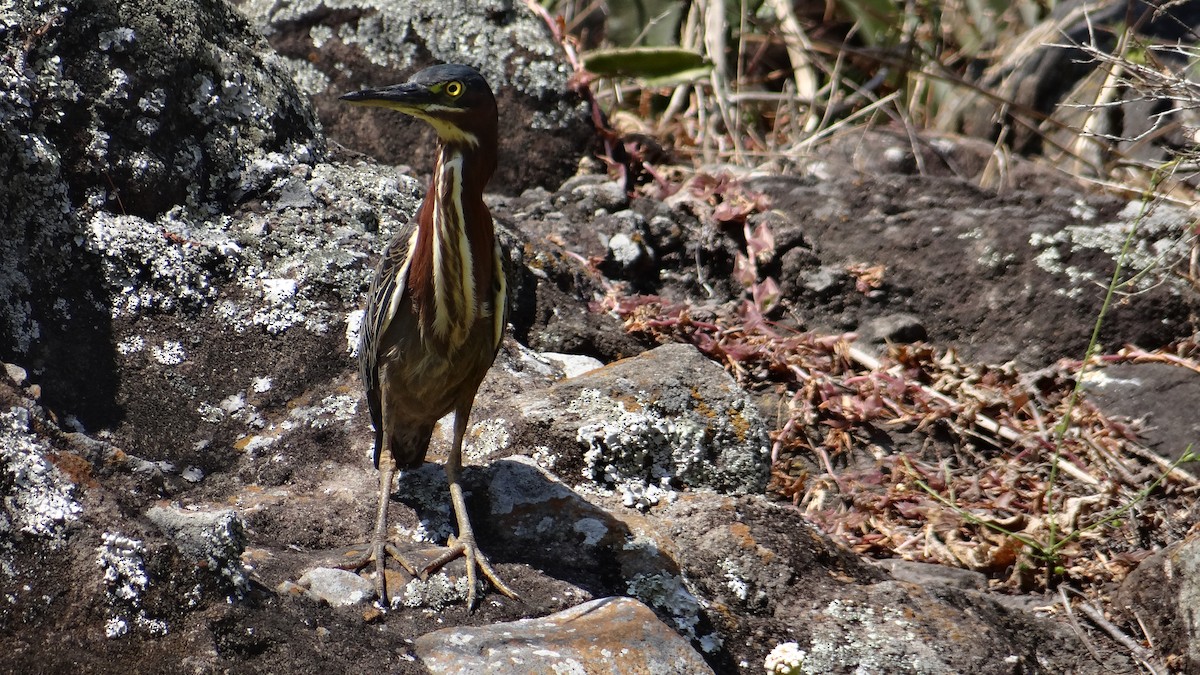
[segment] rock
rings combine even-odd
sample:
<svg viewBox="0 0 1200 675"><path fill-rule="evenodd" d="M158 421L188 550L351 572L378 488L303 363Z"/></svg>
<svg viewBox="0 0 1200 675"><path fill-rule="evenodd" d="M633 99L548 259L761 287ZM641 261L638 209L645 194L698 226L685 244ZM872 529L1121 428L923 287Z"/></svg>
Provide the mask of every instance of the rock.
<svg viewBox="0 0 1200 675"><path fill-rule="evenodd" d="M584 374L597 369L603 367L603 363L597 359L588 356L569 354L562 354L551 352L544 352L540 355L549 360L554 361L560 364L563 370L565 377L569 378Z"/></svg>
<svg viewBox="0 0 1200 675"><path fill-rule="evenodd" d="M908 313L897 313L882 316L872 319L861 326L859 332L867 341L879 344L890 343L909 343L922 341L927 339L927 333L919 317Z"/></svg>
<svg viewBox="0 0 1200 675"><path fill-rule="evenodd" d="M367 601L374 597L374 588L372 582L353 572L334 568L318 567L307 571L296 582L298 586L305 589L311 597L326 602L332 606L339 607L357 604Z"/></svg>
<svg viewBox="0 0 1200 675"><path fill-rule="evenodd" d="M620 182L607 180L605 176L582 175L567 180L559 189L564 192L569 192L580 199L579 210L590 211L600 210L610 213L614 213L627 207L629 203L629 197L625 189Z"/></svg>
<svg viewBox="0 0 1200 675"><path fill-rule="evenodd" d="M877 565L887 570L898 580L922 586L938 584L966 590L986 591L988 586L986 576L976 571L892 558L875 561Z"/></svg>
<svg viewBox="0 0 1200 675"><path fill-rule="evenodd" d="M209 572L222 576L235 593L241 594L248 588L248 580L244 573L241 557L245 547L244 525L239 514L231 509L188 511L171 505L153 507L146 512L146 517L173 539L181 552L196 563L204 566Z"/></svg>
<svg viewBox="0 0 1200 675"><path fill-rule="evenodd" d="M312 108L264 40L223 0L156 4L150 12L120 1L49 5L21 3L5 13L4 25L37 27L36 39L19 29L0 31L0 89L6 92L0 124L0 202L6 204L0 240L0 337L8 361L18 357L48 396L45 404L70 411L86 428L100 428L117 420L123 412L113 399L120 384L110 310L149 300L132 287L167 286L181 294L208 295L188 263L199 263L207 273L218 271L235 252L191 233L176 217L184 211L211 215L269 187L297 162L312 162L324 156L324 141ZM114 238L127 245L165 249L173 256L171 264L126 267L108 257ZM142 229L141 222L160 218L159 226Z"/></svg>
<svg viewBox="0 0 1200 675"><path fill-rule="evenodd" d="M791 508L756 497L721 497L714 500L681 500L651 515L651 529L672 536L672 554L679 562L679 573L689 590L702 602L700 615L712 628L697 628L696 634L719 638L742 668L759 667L779 644L795 641L805 653L803 672L959 672L963 673L1068 672L1079 667L1079 659L1091 658L1070 627L1037 618L1030 612L1008 608L983 593L943 584L920 586L891 579L886 573L832 542L799 520L780 528ZM1126 658L1105 664L1115 668L1133 664Z"/></svg>
<svg viewBox="0 0 1200 675"><path fill-rule="evenodd" d="M1200 671L1200 619L1195 610L1200 604L1200 533L1194 528L1183 540L1172 544L1144 560L1122 583L1114 599L1114 605L1131 624L1142 626L1159 654L1164 656L1172 672L1190 673Z"/></svg>
<svg viewBox="0 0 1200 675"><path fill-rule="evenodd" d="M1190 369L1161 363L1128 363L1090 370L1085 376L1084 385L1089 398L1107 414L1126 417L1130 420L1147 447L1169 461L1175 461L1190 448L1192 452L1200 451L1200 423L1194 414L1194 403L1200 400L1200 375ZM1184 462L1181 467L1194 473L1200 470L1200 463Z"/></svg>
<svg viewBox="0 0 1200 675"><path fill-rule="evenodd" d="M652 252L648 251L640 242L628 234L620 232L611 237L608 242L609 262L618 268L622 276L627 275L646 266L653 258Z"/></svg>
<svg viewBox="0 0 1200 675"><path fill-rule="evenodd" d="M474 472L468 477L471 505L487 504L485 508L472 508L474 522L486 524L476 532L485 550L500 555L501 560L524 563L580 588L602 588L613 578L625 579L672 572L676 565L664 551L665 544L659 545L642 538L640 522L632 513L615 513L563 484L559 479L537 466L533 460L519 456L490 463L482 472Z"/></svg>
<svg viewBox="0 0 1200 675"><path fill-rule="evenodd" d="M550 395L567 402L567 423L576 426L575 439L586 448L583 460L592 478L607 484L642 482L651 487L665 478L685 485L739 493L760 491L766 481L768 440L757 407L727 373L688 344L665 345L639 356L614 363L605 368L555 385Z"/></svg>
<svg viewBox="0 0 1200 675"><path fill-rule="evenodd" d="M812 331L836 333L883 317L917 316L930 342L954 348L967 359L990 363L1013 362L1021 367L1038 368L1062 358L1079 358L1087 346L1106 287L1128 231L1136 223L1136 237L1124 259L1125 269L1137 278L1139 303L1116 303L1106 315L1099 338L1104 345L1135 344L1149 350L1193 334L1200 299L1191 287L1166 273L1161 255L1187 256L1173 240L1190 219L1186 210L1161 203L1145 216L1142 204L1102 196L1088 197L1045 179L1028 190L994 194L956 178L857 173L815 184L799 177L755 178L749 185L769 195L776 210L793 217L773 230L776 241L806 240L812 249L802 248L802 260L815 252L821 265L857 263L859 270L876 271L880 278L860 280L859 289L847 283L843 292L829 293L836 280L819 275L811 288L784 278L785 301ZM790 249L775 252L787 262Z"/></svg>
<svg viewBox="0 0 1200 675"><path fill-rule="evenodd" d="M23 368L14 364L3 363L4 370L11 381L18 387L22 387L26 384L27 378L27 371Z"/></svg>
<svg viewBox="0 0 1200 675"><path fill-rule="evenodd" d="M803 276L803 286L805 290L820 296L828 296L839 289L844 288L850 279L845 270L827 266L822 266Z"/></svg>
<svg viewBox="0 0 1200 675"><path fill-rule="evenodd" d="M492 409L491 414L507 418L509 446L528 442L548 447L553 457L545 457L546 465L573 485L585 478L617 491L629 504L644 508L671 497L672 491L684 487L743 493L761 490L767 478L768 438L756 405L725 372L691 346L673 343L554 384L547 390L511 400L504 409Z"/></svg>
<svg viewBox="0 0 1200 675"><path fill-rule="evenodd" d="M416 654L432 673L484 672L505 673L581 672L592 673L709 673L714 672L687 643L663 623L643 603L627 598L609 597L594 600L561 612L543 617L474 628L462 627L445 629L426 634L416 640Z"/></svg>

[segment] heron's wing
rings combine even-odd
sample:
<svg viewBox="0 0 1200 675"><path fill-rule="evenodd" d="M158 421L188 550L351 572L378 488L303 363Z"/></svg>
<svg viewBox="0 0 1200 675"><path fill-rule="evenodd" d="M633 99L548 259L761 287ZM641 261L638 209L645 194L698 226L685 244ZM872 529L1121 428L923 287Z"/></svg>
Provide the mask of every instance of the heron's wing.
<svg viewBox="0 0 1200 675"><path fill-rule="evenodd" d="M381 340L390 323L401 309L406 293L407 278L416 231L415 217L392 238L379 263L370 285L360 333L359 356L360 375L365 387L370 416L375 430L374 463L378 467L383 440L379 363Z"/></svg>
<svg viewBox="0 0 1200 675"><path fill-rule="evenodd" d="M494 247L493 272L493 279L491 291L491 305L493 313L493 337L494 353L498 351L507 324L509 308L508 304L507 279L505 257L498 238L496 238Z"/></svg>

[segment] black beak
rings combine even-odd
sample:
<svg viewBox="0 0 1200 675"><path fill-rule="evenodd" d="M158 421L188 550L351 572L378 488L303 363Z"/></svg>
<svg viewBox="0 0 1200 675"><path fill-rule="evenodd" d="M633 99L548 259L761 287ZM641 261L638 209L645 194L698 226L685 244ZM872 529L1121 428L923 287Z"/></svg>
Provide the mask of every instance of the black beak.
<svg viewBox="0 0 1200 675"><path fill-rule="evenodd" d="M365 89L345 94L339 98L352 104L363 105L410 107L418 107L432 102L432 94L425 86L413 83L404 83L377 89Z"/></svg>

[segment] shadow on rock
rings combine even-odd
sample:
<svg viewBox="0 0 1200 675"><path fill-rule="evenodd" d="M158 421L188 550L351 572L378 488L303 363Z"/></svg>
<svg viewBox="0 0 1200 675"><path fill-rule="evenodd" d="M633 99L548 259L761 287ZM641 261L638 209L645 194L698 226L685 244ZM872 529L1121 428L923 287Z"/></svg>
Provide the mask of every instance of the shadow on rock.
<svg viewBox="0 0 1200 675"><path fill-rule="evenodd" d="M634 546L638 536L627 523L589 501L522 456L496 461L485 468L467 467L464 478L468 507L481 546L494 562L524 564L597 596L627 593L629 581L639 575L656 573L679 574L678 564L649 542ZM400 476L399 499L414 508L423 528L441 540L453 530L448 490L440 465L429 464Z"/></svg>

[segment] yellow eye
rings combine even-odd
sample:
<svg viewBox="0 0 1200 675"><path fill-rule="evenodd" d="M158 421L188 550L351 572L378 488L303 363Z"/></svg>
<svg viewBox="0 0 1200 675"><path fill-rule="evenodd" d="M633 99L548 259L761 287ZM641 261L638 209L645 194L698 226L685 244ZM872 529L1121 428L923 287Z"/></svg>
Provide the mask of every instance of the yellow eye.
<svg viewBox="0 0 1200 675"><path fill-rule="evenodd" d="M453 81L446 84L444 90L446 94L453 98L457 98L462 94L464 89L462 84L457 81Z"/></svg>

